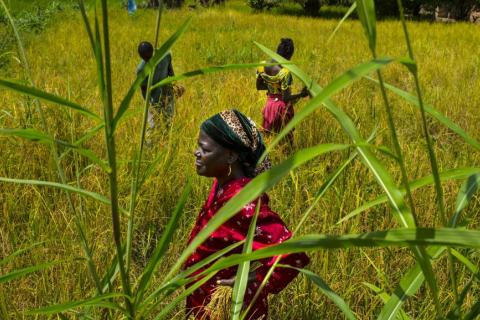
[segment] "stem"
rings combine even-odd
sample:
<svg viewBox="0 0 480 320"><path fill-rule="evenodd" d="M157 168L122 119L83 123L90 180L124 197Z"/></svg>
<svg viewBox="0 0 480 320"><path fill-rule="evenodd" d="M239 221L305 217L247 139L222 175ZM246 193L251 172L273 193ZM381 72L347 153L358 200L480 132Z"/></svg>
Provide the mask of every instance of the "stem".
<svg viewBox="0 0 480 320"><path fill-rule="evenodd" d="M100 282L92 256L81 224L78 218L73 200L70 191L64 191L70 208L73 213L75 224L81 240L82 249L87 261L88 268L94 282L97 292L101 292L101 287ZM25 71L25 75L31 86L35 87L35 85L31 72L27 57L26 56L22 40L11 15L3 0L0 0L0 3L3 7L9 20L17 41L18 48L22 62ZM59 157L57 148L55 143L51 143L51 153L54 159L55 164L58 176L62 184L67 184L67 182L64 170L61 165L61 161ZM42 130L49 135L50 135L45 115L38 99L33 99L38 113L39 113L41 122Z"/></svg>
<svg viewBox="0 0 480 320"><path fill-rule="evenodd" d="M159 36L160 30L161 18L163 10L163 1L161 0L159 2L158 16L157 14L156 29L155 33L154 48L156 49L158 46Z"/></svg>
<svg viewBox="0 0 480 320"><path fill-rule="evenodd" d="M396 127L393 119L393 115L385 88L383 77L380 71L377 71L377 75L379 80L382 97L384 102L385 108L387 115L388 123L391 134L392 141L394 146L395 154L398 163L400 167L402 179L402 184L404 185L411 212L416 226L418 221L416 216L415 207L409 184L408 176L406 170L403 154L398 138ZM374 51L373 54L374 58L376 58L376 54Z"/></svg>
<svg viewBox="0 0 480 320"><path fill-rule="evenodd" d="M113 233L117 254L123 290L126 295L125 302L130 318L134 319L134 309L130 301L131 294L129 278L128 274L125 268L123 251L122 249L121 230L118 199L118 190L116 158L115 139L112 126L113 122L113 115L112 88L110 52L107 0L102 0L101 3L103 16L102 16L104 39L104 47L105 55L104 59L105 69L105 87L106 91L104 96L105 128L107 151L109 165L111 169L109 176L111 204L111 213L113 229Z"/></svg>
<svg viewBox="0 0 480 320"><path fill-rule="evenodd" d="M436 191L436 198L437 206L441 214L441 221L443 226L447 226L448 223L445 209L443 191L440 178L436 156L433 147L427 124L422 94L417 68L410 70L414 78L416 92L419 103L424 135L426 141L432 172L434 179L434 183ZM448 261L451 284L455 299L456 311L461 319L461 309L458 303L458 295L457 282L452 254L450 248L447 246L448 256ZM412 47L409 34L404 15L404 9L401 0L396 0L399 8L400 18L407 46L409 57L416 65L416 63ZM436 220L434 219L434 225Z"/></svg>
<svg viewBox="0 0 480 320"><path fill-rule="evenodd" d="M133 164L134 169L131 187L131 197L129 209L129 216L127 230L126 255L126 269L129 273L131 262L131 254L133 238L135 209L139 187L139 180L141 163L143 154L148 114L149 102L151 94L150 87L151 87L156 66L155 65L148 78L146 95L143 112L143 118L140 136L139 147L139 151L135 154ZM160 3L157 18L155 41L154 47L157 48L160 27L160 23L163 10L162 0Z"/></svg>

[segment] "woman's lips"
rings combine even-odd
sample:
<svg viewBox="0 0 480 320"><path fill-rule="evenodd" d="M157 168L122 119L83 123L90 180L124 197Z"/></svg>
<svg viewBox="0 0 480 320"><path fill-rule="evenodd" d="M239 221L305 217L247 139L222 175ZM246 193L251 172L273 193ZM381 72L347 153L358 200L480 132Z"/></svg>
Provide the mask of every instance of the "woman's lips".
<svg viewBox="0 0 480 320"><path fill-rule="evenodd" d="M195 166L198 168L202 167L203 165L200 161L196 160L198 161L195 161Z"/></svg>

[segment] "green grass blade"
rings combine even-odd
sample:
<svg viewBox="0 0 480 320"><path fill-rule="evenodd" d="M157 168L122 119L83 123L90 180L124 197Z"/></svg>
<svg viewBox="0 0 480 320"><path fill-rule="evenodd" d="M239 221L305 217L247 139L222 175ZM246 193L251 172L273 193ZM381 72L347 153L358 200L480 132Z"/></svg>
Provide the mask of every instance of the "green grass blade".
<svg viewBox="0 0 480 320"><path fill-rule="evenodd" d="M92 30L86 11L84 3L84 0L79 0L79 8L81 12L82 18L88 37L90 41L91 46L94 53L95 55L95 42Z"/></svg>
<svg viewBox="0 0 480 320"><path fill-rule="evenodd" d="M322 293L326 296L341 310L343 314L347 319L352 320L356 319L354 314L348 305L343 298L333 291L329 286L321 277L307 269L303 269L279 264L278 267L284 267L294 269L302 273L312 282L319 288Z"/></svg>
<svg viewBox="0 0 480 320"><path fill-rule="evenodd" d="M432 105L424 104L425 111L431 116L454 132L461 137L469 144L478 150L480 150L480 143L466 132L459 126L435 109ZM384 83L385 87L402 98L415 106L420 107L419 100L417 97L407 92L387 83ZM378 81L369 77L364 77L373 82L378 84Z"/></svg>
<svg viewBox="0 0 480 320"><path fill-rule="evenodd" d="M364 282L362 283L368 288L375 292L380 299L381 299L383 303L385 303L389 300L390 296L382 289L370 283ZM408 320L410 319L407 315L402 309L399 310L400 314L396 316L396 320Z"/></svg>
<svg viewBox="0 0 480 320"><path fill-rule="evenodd" d="M8 80L0 77L0 86L10 90L14 91L48 102L72 109L76 111L97 121L102 120L99 116L77 104L68 100L49 93L45 92L34 87L24 85L14 81Z"/></svg>
<svg viewBox="0 0 480 320"><path fill-rule="evenodd" d="M105 204L110 205L110 200L100 194L83 189L74 187L69 185L55 182L35 180L17 179L10 178L0 177L0 182L31 185L52 187L70 192L77 193L94 199L100 202Z"/></svg>
<svg viewBox="0 0 480 320"><path fill-rule="evenodd" d="M191 294L197 289L211 278L216 274L216 272L212 272L203 278L195 282L195 284L190 287L183 292L171 302L167 305L163 307L162 308L161 312L153 319L158 320L165 318L175 306L181 302L183 302L185 298Z"/></svg>
<svg viewBox="0 0 480 320"><path fill-rule="evenodd" d="M247 69L262 66L266 66L275 65L278 63L248 63L244 64L228 64L224 65L207 67L194 70L186 72L182 74L171 77L168 77L159 82L151 87L151 90L161 86L192 77L199 76L212 73L223 72L234 70ZM288 63L284 65L289 65L292 63Z"/></svg>
<svg viewBox="0 0 480 320"><path fill-rule="evenodd" d="M328 39L327 42L328 45L330 41L331 41L342 25L349 16L355 11L357 4L356 0L355 2L352 3L352 4L341 20L339 22Z"/></svg>
<svg viewBox="0 0 480 320"><path fill-rule="evenodd" d="M223 249L216 252L192 266L185 270L181 272L173 279L164 285L159 287L150 295L143 301L139 309L143 309L147 304L156 299L164 292L168 289L173 289L178 288L195 280L194 277L187 278L195 272L217 260L236 248L244 244L244 240L232 244ZM153 304L154 307L159 301L158 299L157 303Z"/></svg>
<svg viewBox="0 0 480 320"><path fill-rule="evenodd" d="M249 275L250 265L250 261L245 261L239 265L237 271L234 285L232 295L232 320L238 320L240 316L243 305L244 298L245 292L247 288ZM252 246L255 233L257 220L261 205L261 199L259 199L256 205L256 209L255 214L252 219L250 224L243 249L243 253L247 254L252 252Z"/></svg>
<svg viewBox="0 0 480 320"><path fill-rule="evenodd" d="M166 55L175 42L185 33L191 23L191 18L188 18L180 27L170 38L166 40L158 50L156 50L154 56L150 60L145 66L142 72L138 74L134 82L123 99L113 120L113 129L115 129L118 123L124 114L128 109L134 94L138 89L145 78L153 71L155 67Z"/></svg>
<svg viewBox="0 0 480 320"><path fill-rule="evenodd" d="M476 278L479 280L480 280L480 269L466 257L456 250L455 249L451 249L451 251L452 255L468 269L474 276Z"/></svg>
<svg viewBox="0 0 480 320"><path fill-rule="evenodd" d="M369 149L368 147L362 146L365 142L356 128L351 118L342 110L333 103L329 98L322 102L326 108L335 118L349 136L352 141L357 145L357 150L361 157L363 162L371 171L377 181L386 194L394 210L394 214L402 227L411 227L415 226L413 216L406 206L400 191L396 186L391 176L385 168ZM301 70L293 64L287 68L298 77L308 86L312 96L316 96L322 94L322 88L317 84ZM264 46L257 44L264 52L280 63L289 62L287 60ZM288 127L288 125L280 134L285 133ZM273 142L270 146L272 148Z"/></svg>
<svg viewBox="0 0 480 320"><path fill-rule="evenodd" d="M425 279L418 261L413 268L403 276L399 284L381 311L378 317L378 320L392 320L396 319L397 315L406 299L414 295L419 289ZM426 250L428 255L432 257L432 259L436 259L447 249L444 247L433 247Z"/></svg>
<svg viewBox="0 0 480 320"><path fill-rule="evenodd" d="M93 306L118 310L123 312L123 309L115 303L107 302L107 300L126 296L124 294L116 293L110 293L79 301L74 301L63 304L60 304L32 310L26 312L27 315L49 315L61 313L70 311L77 308Z"/></svg>
<svg viewBox="0 0 480 320"><path fill-rule="evenodd" d="M477 191L480 183L480 173L476 173L468 177L468 178L462 186L457 196L455 207L455 211L450 221L450 226L455 227L459 219L460 215L463 210L468 204L474 195Z"/></svg>
<svg viewBox="0 0 480 320"><path fill-rule="evenodd" d="M2 275L0 275L0 284L20 278L26 275L40 270L45 269L55 264L57 264L60 262L48 262L50 263L45 263L21 269L15 270L6 274Z"/></svg>
<svg viewBox="0 0 480 320"><path fill-rule="evenodd" d="M293 118L269 145L268 152L281 141L280 140L284 137L296 126L304 119L315 111L328 99L332 96L350 85L355 81L370 73L379 69L393 62L395 59L387 58L379 58L356 66L336 78L328 85L311 99ZM346 126L354 128L353 123L349 123L345 115L340 123L344 126ZM355 143L360 143L364 141L355 141Z"/></svg>
<svg viewBox="0 0 480 320"><path fill-rule="evenodd" d="M464 179L476 173L480 173L480 168L461 168L455 169L448 170L440 174L441 181L457 180ZM347 221L359 214L371 208L376 206L387 202L388 198L384 195L377 198L357 208L338 221L336 224L339 224ZM434 183L433 179L433 175L429 175L422 178L409 183L412 191L418 189L422 187L428 186ZM404 195L405 190L401 188L401 191Z"/></svg>
<svg viewBox="0 0 480 320"><path fill-rule="evenodd" d="M150 259L148 262L142 275L137 289L136 300L136 304L142 301L145 290L149 287L151 278L154 272L168 248L169 245L177 228L178 224L180 218L187 200L192 190L191 182L189 181L186 186L167 225L164 230L161 238L158 242Z"/></svg>
<svg viewBox="0 0 480 320"><path fill-rule="evenodd" d="M14 259L16 257L40 245L45 243L45 241L41 241L43 242L38 242L31 245L25 248L21 249L20 249L9 255L5 257L0 260L0 266L4 265L8 263Z"/></svg>
<svg viewBox="0 0 480 320"><path fill-rule="evenodd" d="M464 320L478 320L478 316L480 316L480 300L479 300L469 309L471 310L467 313L463 319Z"/></svg>
<svg viewBox="0 0 480 320"><path fill-rule="evenodd" d="M71 149L75 151L89 159L96 164L105 171L109 172L110 169L106 162L102 160L95 154L91 150L85 149L75 145L66 142L61 140L55 139L45 134L34 129L16 129L0 128L0 135L7 136L13 136L23 138L28 140L45 144L50 144L55 143Z"/></svg>
<svg viewBox="0 0 480 320"><path fill-rule="evenodd" d="M361 22L366 36L369 44L370 50L375 53L376 49L376 22L375 7L374 0L356 0L357 6L357 10L358 16Z"/></svg>
<svg viewBox="0 0 480 320"><path fill-rule="evenodd" d="M195 249L209 237L211 233L219 227L226 221L239 212L243 206L253 200L272 187L282 178L292 170L298 167L304 163L322 154L347 149L348 145L330 144L327 144L301 150L297 152L280 164L261 174L256 177L233 198L226 203L216 214L199 234L192 241L182 254L167 276L167 280L176 272L187 258L192 254Z"/></svg>
<svg viewBox="0 0 480 320"><path fill-rule="evenodd" d="M283 254L318 250L321 249L334 249L360 247L396 247L429 246L435 247L442 246L446 246L476 248L480 248L480 231L476 230L462 230L450 228L401 228L361 234L351 234L336 236L332 236L320 234L303 236L298 238L288 240L280 244L257 250L249 254L235 254L219 260L201 274L206 274L236 265L247 260L256 260ZM435 254L435 250L426 252L431 256Z"/></svg>

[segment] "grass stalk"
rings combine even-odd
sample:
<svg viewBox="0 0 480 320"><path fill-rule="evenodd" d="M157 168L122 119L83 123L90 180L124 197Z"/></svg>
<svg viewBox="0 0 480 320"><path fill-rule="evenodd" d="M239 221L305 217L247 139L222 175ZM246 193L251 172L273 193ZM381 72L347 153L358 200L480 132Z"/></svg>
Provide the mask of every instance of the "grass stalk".
<svg viewBox="0 0 480 320"><path fill-rule="evenodd" d="M134 155L133 168L134 166L131 188L131 193L129 211L129 216L127 230L126 255L126 267L128 273L131 263L131 254L134 229L134 219L137 196L141 182L140 181L140 172L144 148L147 122L148 116L148 110L150 106L151 88L156 67L155 65L148 77L147 88L144 105L142 124L140 134L139 148ZM155 40L154 48L157 49L161 18L163 11L163 6L162 1L160 1L157 18Z"/></svg>
<svg viewBox="0 0 480 320"><path fill-rule="evenodd" d="M409 58L415 63L415 68L410 69L411 72L414 78L415 88L419 103L422 122L423 132L427 147L436 193L436 200L438 209L441 215L441 221L443 226L448 226L448 221L444 204L444 199L442 186L441 184L437 161L430 135L426 119L426 115L418 73L414 54L410 39L410 37L405 19L403 5L401 0L397 0L402 27L406 42ZM449 247L447 247L448 257L448 261L451 284L455 299L456 311L459 317L461 317L461 309L458 303L458 296L457 281L455 272L455 268L451 251ZM433 221L436 222L435 215Z"/></svg>
<svg viewBox="0 0 480 320"><path fill-rule="evenodd" d="M111 203L111 214L113 230L113 235L115 243L123 290L126 296L125 303L129 317L133 319L135 314L133 306L130 301L131 293L129 276L126 270L122 246L121 226L120 221L120 213L118 201L118 191L117 170L116 157L115 138L113 128L113 108L112 89L111 66L111 59L109 39L108 11L107 4L107 0L101 0L102 15L104 54L105 88L105 92L103 96L105 119L105 130L108 162L111 169L109 175L109 179Z"/></svg>
<svg viewBox="0 0 480 320"><path fill-rule="evenodd" d="M69 191L65 191L65 193L70 209L73 214L75 225L80 238L82 249L86 259L88 268L94 284L95 284L97 292L101 291L100 281L92 255L80 221L77 214L73 199ZM0 3L4 9L9 21L15 36L19 53L20 55L26 78L33 88L36 86L32 76L30 66L25 51L24 45L14 21L8 9L3 0L0 0ZM62 184L67 184L64 168L62 167L60 157L55 143L51 143L51 154L53 158L58 176ZM34 101L38 113L40 117L41 125L44 132L50 135L48 126L45 115L39 100L35 98Z"/></svg>

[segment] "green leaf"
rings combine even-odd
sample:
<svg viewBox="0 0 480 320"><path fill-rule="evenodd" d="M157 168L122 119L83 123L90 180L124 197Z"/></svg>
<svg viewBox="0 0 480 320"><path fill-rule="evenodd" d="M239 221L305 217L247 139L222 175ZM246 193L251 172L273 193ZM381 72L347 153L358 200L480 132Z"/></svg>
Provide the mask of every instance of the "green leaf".
<svg viewBox="0 0 480 320"><path fill-rule="evenodd" d="M217 273L215 272L209 274L201 279L197 281L191 286L174 299L174 300L167 305L162 307L162 309L160 313L153 319L158 320L159 320L165 317L178 303L183 302L185 298L191 294L197 289L211 278Z"/></svg>
<svg viewBox="0 0 480 320"><path fill-rule="evenodd" d="M327 296L332 302L336 304L343 313L346 318L351 320L356 319L355 315L351 310L347 303L338 294L334 292L322 278L316 274L308 270L289 266L290 265L283 265L279 264L278 266L281 267L294 269L302 273L312 282L319 288L321 292Z"/></svg>
<svg viewBox="0 0 480 320"><path fill-rule="evenodd" d="M55 143L71 149L91 160L92 162L96 164L106 172L110 172L111 169L105 161L100 159L97 155L90 150L86 149L80 147L61 140L56 139L36 130L32 129L10 129L0 128L0 135L9 136L13 136L23 138L31 141L38 142L44 144L50 144Z"/></svg>
<svg viewBox="0 0 480 320"><path fill-rule="evenodd" d="M45 241L41 241L43 242L38 242L31 245L25 248L21 249L20 249L0 260L0 266L4 265L11 261L16 257L40 245L45 243Z"/></svg>
<svg viewBox="0 0 480 320"><path fill-rule="evenodd" d="M277 182L291 171L306 162L322 154L347 149L348 145L326 144L304 149L297 152L278 165L273 167L269 170L257 176L234 197L225 204L191 242L179 258L168 274L167 279L178 270L185 260L192 254L195 249L209 237L211 233L240 211L244 205L254 200L264 192L274 186Z"/></svg>
<svg viewBox="0 0 480 320"><path fill-rule="evenodd" d="M394 215L402 226L407 227L414 227L415 223L412 215L405 203L399 190L396 186L391 176L385 168L369 149L368 147L362 146L366 143L356 128L353 122L344 111L339 108L329 99L326 99L322 102L326 108L335 118L357 147L356 149L360 155L364 163L371 171L375 178L386 194L394 211ZM286 67L304 82L308 86L312 96L317 96L322 94L322 88L300 69L294 65ZM277 61L281 63L289 61L262 45L257 44L263 51ZM279 135L284 135L293 127L289 127L298 115L298 113L287 126L282 131ZM278 143L279 139L275 139L270 145L270 149L274 146L274 141Z"/></svg>
<svg viewBox="0 0 480 320"><path fill-rule="evenodd" d="M136 304L142 301L145 290L149 287L151 278L154 272L168 248L169 245L178 226L178 222L184 208L186 202L192 190L191 182L189 181L182 194L170 219L162 234L161 238L158 242L150 259L141 277L136 296Z"/></svg>
<svg viewBox="0 0 480 320"><path fill-rule="evenodd" d="M60 97L45 92L33 87L23 85L17 82L1 78L0 79L0 86L10 90L18 92L44 101L53 103L62 106L70 108L97 121L102 120L99 116L86 109L75 103Z"/></svg>
<svg viewBox="0 0 480 320"><path fill-rule="evenodd" d="M471 307L469 312L467 313L463 319L464 320L478 320L478 316L480 315L480 300L476 300L478 301Z"/></svg>
<svg viewBox="0 0 480 320"><path fill-rule="evenodd" d="M369 43L370 50L375 53L376 49L376 22L375 7L374 0L356 0L357 6L357 11L358 15L363 27L366 36Z"/></svg>
<svg viewBox="0 0 480 320"><path fill-rule="evenodd" d="M362 283L368 288L375 292L380 299L385 303L389 300L390 296L382 289L372 284L365 282ZM410 319L405 312L401 309L399 310L400 314L395 318L398 320L408 320Z"/></svg>
<svg viewBox="0 0 480 320"><path fill-rule="evenodd" d="M244 297L245 292L247 288L249 275L250 265L250 261L246 261L238 265L238 267L232 294L232 320L238 320L240 316L243 305ZM247 254L252 252L252 246L255 233L257 220L261 205L261 199L259 199L256 205L256 209L255 214L252 219L250 224L243 249L243 253Z"/></svg>
<svg viewBox="0 0 480 320"><path fill-rule="evenodd" d="M188 28L191 22L191 18L188 18L180 27L170 38L166 40L160 48L156 50L154 56L150 60L145 66L143 70L137 76L137 77L122 101L114 118L112 127L114 131L119 121L122 117L125 112L127 111L134 94L138 89L145 78L153 71L156 66L167 54L170 49L173 45Z"/></svg>
<svg viewBox="0 0 480 320"><path fill-rule="evenodd" d="M15 279L20 278L30 273L32 273L49 267L55 264L57 264L60 262L48 262L50 263L45 263L17 270L15 270L4 275L0 275L0 284L3 283L14 280Z"/></svg>
<svg viewBox="0 0 480 320"><path fill-rule="evenodd" d="M341 20L339 22L334 30L330 36L327 41L327 44L331 41L346 19L355 11L357 4L356 0L355 2L352 3L352 4Z"/></svg>
<svg viewBox="0 0 480 320"><path fill-rule="evenodd" d="M451 227L455 227L456 226L461 213L468 204L473 196L477 192L480 181L480 173L477 173L470 176L465 182L462 186L457 196L454 214L450 222Z"/></svg>
<svg viewBox="0 0 480 320"><path fill-rule="evenodd" d="M448 170L440 174L441 181L447 181L451 180L464 179L473 174L480 172L480 168L460 168L458 169L454 169ZM388 201L386 196L381 196L357 208L341 219L335 224L343 223L357 215L373 207ZM410 187L412 191L413 191L419 188L433 184L433 175L430 175L414 181L410 183ZM405 194L405 190L402 188L401 190L402 194Z"/></svg>
<svg viewBox="0 0 480 320"><path fill-rule="evenodd" d="M212 73L223 72L233 70L245 69L263 66L277 65L277 63L267 63L258 63L236 64L229 64L217 66L214 66L202 68L171 77L166 78L154 85L152 85L150 89L153 89L177 81L196 76L208 74ZM292 63L287 63L284 65L288 65Z"/></svg>
<svg viewBox="0 0 480 320"><path fill-rule="evenodd" d="M239 241L229 246L214 253L185 270L181 272L173 279L167 283L159 287L149 296L142 302L143 304L138 308L141 310L149 303L154 300L157 299L160 294L164 292L168 289L173 289L181 287L181 286L195 281L195 277L188 277L195 272L208 265L230 252L234 249L242 245L246 241L242 240L244 241ZM161 300L157 300L150 309L153 309Z"/></svg>
<svg viewBox="0 0 480 320"><path fill-rule="evenodd" d="M431 116L450 129L458 135L463 138L465 142L466 142L478 150L480 150L480 142L479 142L467 133L459 126L446 117L438 111L431 105L427 104L424 104L425 111ZM385 87L404 99L409 102L418 107L420 107L419 101L417 97L390 84L384 83ZM367 79L378 84L378 81L369 77L364 77Z"/></svg>
<svg viewBox="0 0 480 320"><path fill-rule="evenodd" d="M33 310L27 311L26 314L29 315L37 314L38 315L49 315L64 312L70 311L77 308L84 307L93 306L111 309L118 310L124 312L123 308L121 308L118 304L106 301L111 299L121 297L125 297L125 294L115 293L110 293L79 301L67 302L69 303L55 305Z"/></svg>
<svg viewBox="0 0 480 320"><path fill-rule="evenodd" d="M105 204L110 205L110 200L100 194L83 189L78 188L65 184L55 182L35 180L14 179L10 178L0 177L0 182L3 182L21 184L34 185L51 187L60 189L71 192L77 193L94 199ZM124 209L121 210L125 213Z"/></svg>
<svg viewBox="0 0 480 320"><path fill-rule="evenodd" d="M417 262L414 267L407 272L402 278L398 286L394 291L385 305L382 309L378 319L381 320L391 320L396 319L397 315L406 299L414 295L418 290L422 284L425 278L422 272L422 270L418 262ZM426 250L428 255L433 259L437 259L446 249L445 247L433 247Z"/></svg>
<svg viewBox="0 0 480 320"><path fill-rule="evenodd" d="M455 249L451 249L451 252L454 257L463 264L464 264L467 269L479 280L480 280L480 269L466 257L456 250Z"/></svg>
<svg viewBox="0 0 480 320"><path fill-rule="evenodd" d="M428 246L452 246L457 247L480 248L480 231L474 230L463 230L448 228L403 228L360 234L351 234L336 236L332 236L320 234L303 236L298 238L288 240L280 244L257 250L249 254L235 254L219 260L201 274L206 274L236 265L247 260L256 260L279 255L323 249L333 249L359 247L393 247ZM428 250L429 256L433 255L437 252Z"/></svg>

